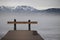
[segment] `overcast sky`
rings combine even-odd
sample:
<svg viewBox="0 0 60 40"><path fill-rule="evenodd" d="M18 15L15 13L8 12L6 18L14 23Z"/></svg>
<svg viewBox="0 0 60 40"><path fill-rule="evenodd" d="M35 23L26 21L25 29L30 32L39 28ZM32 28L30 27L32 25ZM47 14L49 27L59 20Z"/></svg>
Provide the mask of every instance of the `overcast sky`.
<svg viewBox="0 0 60 40"><path fill-rule="evenodd" d="M1 5L10 6L14 6L21 5L19 6L24 5L31 6L35 8L40 9L53 8L60 8L60 0L0 0L0 7Z"/></svg>

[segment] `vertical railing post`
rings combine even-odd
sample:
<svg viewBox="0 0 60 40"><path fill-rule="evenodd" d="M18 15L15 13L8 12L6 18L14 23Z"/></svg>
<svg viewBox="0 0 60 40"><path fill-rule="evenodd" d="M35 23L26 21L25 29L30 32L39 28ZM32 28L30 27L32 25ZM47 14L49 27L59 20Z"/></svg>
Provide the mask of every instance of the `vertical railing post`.
<svg viewBox="0 0 60 40"><path fill-rule="evenodd" d="M14 19L14 30L16 30L16 19Z"/></svg>
<svg viewBox="0 0 60 40"><path fill-rule="evenodd" d="M29 23L28 26L28 30L30 31L31 30L30 26L32 25ZM31 22L30 21L29 19L28 22Z"/></svg>

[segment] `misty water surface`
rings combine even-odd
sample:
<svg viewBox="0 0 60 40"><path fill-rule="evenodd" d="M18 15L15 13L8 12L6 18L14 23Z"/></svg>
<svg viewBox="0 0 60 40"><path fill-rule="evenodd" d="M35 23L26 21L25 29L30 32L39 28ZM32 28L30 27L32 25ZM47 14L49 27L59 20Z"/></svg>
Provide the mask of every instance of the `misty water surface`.
<svg viewBox="0 0 60 40"><path fill-rule="evenodd" d="M9 30L13 30L14 25L12 24L7 24L7 21L13 21L15 19L18 21L28 21L30 19L32 21L37 21L39 23L37 24L32 24L31 26L31 30L35 30L38 31L39 34L46 40L60 40L60 15L56 15L52 14L54 15L50 14L46 15L48 14L39 14L41 13L36 14L35 12L35 14L29 13L31 14L25 13L0 13L0 38L4 36ZM28 24L17 24L17 30L28 30Z"/></svg>

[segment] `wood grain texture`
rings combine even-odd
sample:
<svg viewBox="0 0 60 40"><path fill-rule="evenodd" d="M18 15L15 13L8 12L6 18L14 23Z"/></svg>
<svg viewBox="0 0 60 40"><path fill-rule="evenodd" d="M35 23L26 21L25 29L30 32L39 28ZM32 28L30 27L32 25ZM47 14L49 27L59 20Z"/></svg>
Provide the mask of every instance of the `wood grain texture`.
<svg viewBox="0 0 60 40"><path fill-rule="evenodd" d="M34 36L33 34L33 31L23 30L18 30L14 31L12 30L8 32L1 40L44 40L37 32ZM38 31L34 31L34 33L36 32ZM36 36L36 34L37 34L37 35Z"/></svg>

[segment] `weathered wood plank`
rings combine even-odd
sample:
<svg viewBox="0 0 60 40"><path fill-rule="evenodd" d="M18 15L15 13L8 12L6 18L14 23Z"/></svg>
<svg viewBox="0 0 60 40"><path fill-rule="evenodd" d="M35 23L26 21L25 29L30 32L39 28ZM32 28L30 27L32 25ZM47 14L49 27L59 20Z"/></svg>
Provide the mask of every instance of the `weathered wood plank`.
<svg viewBox="0 0 60 40"><path fill-rule="evenodd" d="M20 22L16 21L18 22L9 21L8 24L37 24L37 22L36 21L30 22L24 22L22 21L23 22L18 21Z"/></svg>
<svg viewBox="0 0 60 40"><path fill-rule="evenodd" d="M28 31L28 30L16 30L16 31L12 31L12 30L7 33L1 40L45 40L36 31ZM34 35L34 33L36 34ZM36 33L35 33L36 32ZM36 35L37 34L37 35Z"/></svg>

